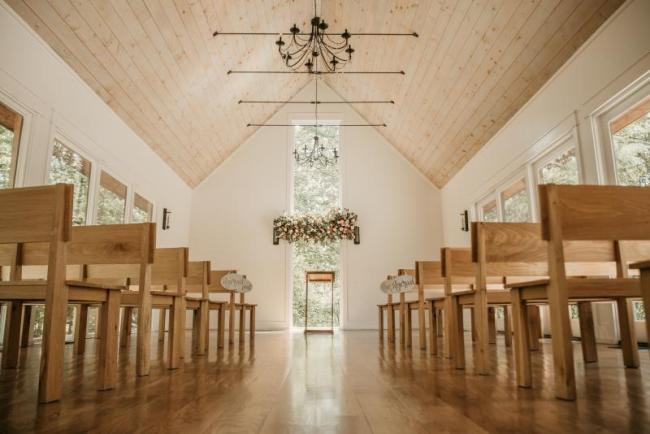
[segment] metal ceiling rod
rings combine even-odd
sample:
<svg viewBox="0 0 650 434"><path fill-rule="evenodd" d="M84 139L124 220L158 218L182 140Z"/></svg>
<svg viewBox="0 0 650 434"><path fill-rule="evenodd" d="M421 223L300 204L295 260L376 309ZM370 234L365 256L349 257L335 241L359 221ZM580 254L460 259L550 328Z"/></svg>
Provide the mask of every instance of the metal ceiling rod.
<svg viewBox="0 0 650 434"><path fill-rule="evenodd" d="M277 36L286 32L225 32L213 31L213 37L220 36L230 36L234 35L253 36ZM377 32L361 33L357 33L347 32L351 36L404 36L419 37L419 34L416 32L404 33L387 33ZM329 32L327 33L323 33L323 35L330 36L341 36L342 33L333 33ZM299 32L295 35L306 36L310 36L310 33Z"/></svg>
<svg viewBox="0 0 650 434"><path fill-rule="evenodd" d="M395 101L391 100L365 100L357 101L353 100L349 101L300 101L264 100L241 100L237 103L242 104L395 104Z"/></svg>
<svg viewBox="0 0 650 434"><path fill-rule="evenodd" d="M334 126L343 127L387 127L387 124L384 123L380 124L327 124L257 124L249 123L246 127L291 127L295 126L312 127Z"/></svg>
<svg viewBox="0 0 650 434"><path fill-rule="evenodd" d="M405 75L405 71L401 70L402 71L305 71L283 70L228 70L227 75L234 74L302 74L325 75L350 75L375 74L398 75Z"/></svg>

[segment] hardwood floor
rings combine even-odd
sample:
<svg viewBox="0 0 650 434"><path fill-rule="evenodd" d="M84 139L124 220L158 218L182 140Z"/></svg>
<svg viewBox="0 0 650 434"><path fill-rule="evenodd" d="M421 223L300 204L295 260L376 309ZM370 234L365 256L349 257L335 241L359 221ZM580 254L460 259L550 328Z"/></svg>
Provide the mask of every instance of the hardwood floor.
<svg viewBox="0 0 650 434"><path fill-rule="evenodd" d="M0 375L0 432L145 432L298 433L339 432L344 433L513 432L650 432L650 361L647 350L641 350L641 369L624 369L620 350L599 345L599 363L586 366L580 362L580 344L575 342L578 400L573 402L556 401L552 386L550 344L544 343L541 351L533 354L534 390L516 388L512 352L504 348L502 335L496 345L490 345L490 354L497 362L496 375L480 376L473 374L472 357L468 358L468 374L454 370L449 361L418 351L408 355L379 345L376 331L340 332L333 336L280 333L258 333L254 348L215 351L216 335L212 334L209 354L172 372L165 368L162 344L152 356L151 375L135 379L135 344L120 356L119 382L115 390L104 392L95 391L95 340L89 340L86 356L73 356L73 345L66 345L64 396L61 402L40 406L36 404L39 346L32 347L21 355L21 369L3 371ZM189 333L185 348L190 348ZM159 344L155 335L151 343Z"/></svg>

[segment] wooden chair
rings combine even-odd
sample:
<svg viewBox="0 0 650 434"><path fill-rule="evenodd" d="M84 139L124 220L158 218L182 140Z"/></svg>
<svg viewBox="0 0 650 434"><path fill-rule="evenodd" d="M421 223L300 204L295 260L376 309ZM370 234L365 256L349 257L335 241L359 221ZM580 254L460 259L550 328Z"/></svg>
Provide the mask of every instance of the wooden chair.
<svg viewBox="0 0 650 434"><path fill-rule="evenodd" d="M194 261L188 263L188 274L186 284L187 291L186 300L186 308L192 312L193 317L192 340L192 345L194 353L198 355L203 355L208 351L209 345L209 289L211 276L210 261Z"/></svg>
<svg viewBox="0 0 650 434"><path fill-rule="evenodd" d="M384 336L384 316L386 316L387 330L387 341L392 344L395 342L395 305L393 302L393 294L387 294L387 303L377 305L378 309L380 342L383 342ZM390 280L396 277L393 275L388 275L386 279Z"/></svg>
<svg viewBox="0 0 650 434"><path fill-rule="evenodd" d="M66 280L66 264L80 264L86 270L94 264L143 262L148 269L146 243L142 242L155 230L153 225L130 225L71 227L73 185L58 184L54 186L0 190L0 200L4 208L0 216L0 251L7 252L7 243L12 253L11 281L0 282L0 299L10 302L2 367L13 367L17 366L21 326L22 303L43 303L45 307L39 388L39 402L50 402L60 399L62 390L66 311L69 302L101 304L101 324L97 363L97 380L99 390L114 388L117 375L117 332L121 286L107 282L83 280ZM47 279L22 279L24 266L47 266Z"/></svg>
<svg viewBox="0 0 650 434"><path fill-rule="evenodd" d="M134 307L138 311L137 324L136 361L136 371L138 376L145 376L149 374L150 366L151 342L151 323L152 309L157 308L170 310L170 324L168 360L168 369L175 369L179 367L183 357L184 347L185 321L185 289L188 269L188 248L155 248L153 264L147 273L141 273L138 279L131 279L129 289L122 291L121 298L121 305L125 308L123 318L121 341L121 347L127 347L130 334L131 311Z"/></svg>
<svg viewBox="0 0 650 434"><path fill-rule="evenodd" d="M438 261L415 261L415 282L418 288L418 300L409 302L409 318L406 323L411 324L410 315L412 311L417 310L418 312L419 341L420 349L426 351L427 347L426 316L426 312L429 311L429 349L432 354L437 354L437 347L436 343L438 335L437 319L435 309L431 311L431 300L442 296L444 287L444 281L441 271L441 263ZM425 291L436 290L434 291L441 293L427 299ZM410 341L411 330L409 326L409 336L408 341Z"/></svg>
<svg viewBox="0 0 650 434"><path fill-rule="evenodd" d="M617 240L650 240L650 189L638 187L551 185L539 186L542 239L547 242L546 249L548 262L548 279L542 279L510 285L512 297L517 368L517 381L519 386L530 387L532 383L529 355L527 349L527 323L523 307L532 300L548 301L550 313L556 396L561 399L573 400L576 396L575 377L568 308L570 300L611 300L617 302L624 362L627 367L638 368L638 351L629 307L628 298L641 297L640 280L627 277L628 261L634 261L632 252L643 252L647 243L636 244L633 249L627 249L624 243L613 244ZM572 275L569 262L598 262L616 261L616 278L590 277L567 277ZM598 272L585 275L600 276Z"/></svg>
<svg viewBox="0 0 650 434"><path fill-rule="evenodd" d="M650 259L631 264L630 268L637 269L640 271L640 277L641 293L645 311L646 336L650 339Z"/></svg>
<svg viewBox="0 0 650 434"><path fill-rule="evenodd" d="M224 275L237 272L234 270L211 270L210 284L208 288L210 294L229 294L229 301L226 301L210 299L209 304L209 309L218 311L218 348L224 347L225 329L225 319L226 311L229 311L229 338L228 340L230 345L234 345L235 312L236 308L235 303L235 293L225 288L221 285L221 280Z"/></svg>

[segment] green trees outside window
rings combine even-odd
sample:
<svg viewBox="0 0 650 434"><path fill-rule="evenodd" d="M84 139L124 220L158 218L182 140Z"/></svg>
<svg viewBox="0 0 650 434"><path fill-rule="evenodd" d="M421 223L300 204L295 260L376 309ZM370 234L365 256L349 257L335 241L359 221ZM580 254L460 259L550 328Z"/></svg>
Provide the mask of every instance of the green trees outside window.
<svg viewBox="0 0 650 434"><path fill-rule="evenodd" d="M120 224L125 222L127 187L107 173L102 170L100 178L100 182L98 198L96 224Z"/></svg>
<svg viewBox="0 0 650 434"><path fill-rule="evenodd" d="M53 184L58 183L69 183L74 185L73 210L73 225L82 225L86 223L91 167L91 163L80 155L64 145L60 141L55 141L53 148L50 165L49 176L49 183Z"/></svg>
<svg viewBox="0 0 650 434"><path fill-rule="evenodd" d="M334 287L334 327L338 326L340 317L340 267L341 241L323 244L306 242L297 242L292 244L293 315L293 326L304 327L305 315L305 272L323 270L336 271L336 281ZM338 166L321 167L317 165L312 167L293 164L293 212L298 213L326 213L329 209L340 206L340 172ZM324 285L310 285L309 315L311 327L330 326L331 304L329 283L326 289ZM318 127L319 139L326 146L334 146L339 150L340 140L340 128L335 125ZM298 149L312 144L315 131L314 127L295 126L294 131L294 146Z"/></svg>

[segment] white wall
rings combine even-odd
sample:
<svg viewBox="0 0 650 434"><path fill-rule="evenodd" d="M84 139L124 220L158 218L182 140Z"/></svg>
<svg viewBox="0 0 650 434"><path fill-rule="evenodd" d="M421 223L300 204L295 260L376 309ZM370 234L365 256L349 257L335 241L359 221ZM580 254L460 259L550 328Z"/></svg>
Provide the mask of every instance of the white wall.
<svg viewBox="0 0 650 434"><path fill-rule="evenodd" d="M550 80L485 146L442 190L442 196L445 246L467 246L470 241L469 234L459 230L459 213L466 209L472 209L474 202L489 192L494 186L525 166L527 162L543 152L552 140L544 140L549 136L576 127L583 177L586 183L603 182L603 168L599 164L589 116L595 110L650 69L650 2L646 0L630 0L621 7L596 33ZM604 309L599 305L596 312L596 321L612 323L614 319L611 309ZM610 340L614 336L601 336L602 340ZM616 330L613 326L602 329Z"/></svg>
<svg viewBox="0 0 650 434"><path fill-rule="evenodd" d="M25 120L19 156L20 161L17 186L39 185L46 181L49 150L55 135L71 143L93 162L93 166L102 168L154 203L157 216L158 230L157 240L158 246L185 246L188 242L188 236L191 190L81 79L33 30L16 15L7 4L0 0L0 95L0 100L22 114ZM165 231L160 231L163 207L172 209L172 229Z"/></svg>
<svg viewBox="0 0 650 434"><path fill-rule="evenodd" d="M287 276L291 251L284 241L278 246L272 245L272 220L289 208L290 176L290 138L288 128L261 128L193 192L190 249L192 259L211 259L214 269L236 269L248 275L254 284L254 289L246 299L259 304L258 323L260 328L281 329L288 327L290 320L290 281ZM345 328L375 328L377 321L376 304L386 300L377 287L384 277L398 268L412 268L416 259L438 259L441 239L440 193L372 128L344 128L342 132L342 205L358 213L361 230L361 245L344 242L343 268L342 322ZM269 122L285 123L313 112L313 106L291 105L281 109ZM346 123L365 122L349 106L333 106L323 118L340 119ZM324 100L338 99L337 94L319 84L319 97ZM310 84L295 99L313 99L313 89Z"/></svg>

